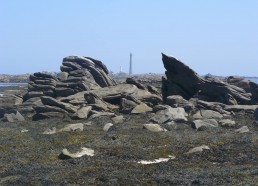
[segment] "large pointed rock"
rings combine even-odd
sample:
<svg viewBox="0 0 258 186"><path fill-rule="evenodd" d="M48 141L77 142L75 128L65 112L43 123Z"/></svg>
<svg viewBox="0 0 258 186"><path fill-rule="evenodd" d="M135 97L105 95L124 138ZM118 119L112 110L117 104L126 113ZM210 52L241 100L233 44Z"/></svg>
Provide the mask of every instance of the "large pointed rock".
<svg viewBox="0 0 258 186"><path fill-rule="evenodd" d="M208 101L220 102L228 104L228 103L232 103L232 97L239 104L251 104L252 94L247 92L243 89L239 87L220 81L210 77L208 78L203 78L186 65L177 59L173 57L162 54L162 58L164 66L166 70L165 75L166 73L166 78L163 78L162 88L162 92L164 101L166 101L166 98L171 95L182 95L185 99L189 99L193 97L198 97L201 99Z"/></svg>

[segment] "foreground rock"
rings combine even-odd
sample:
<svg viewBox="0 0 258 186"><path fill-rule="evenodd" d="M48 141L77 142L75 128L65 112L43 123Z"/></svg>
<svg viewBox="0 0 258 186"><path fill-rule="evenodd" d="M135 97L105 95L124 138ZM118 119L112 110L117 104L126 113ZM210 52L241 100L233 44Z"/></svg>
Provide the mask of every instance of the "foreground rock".
<svg viewBox="0 0 258 186"><path fill-rule="evenodd" d="M201 145L203 146L196 147L189 150L186 154L190 154L194 153L201 152L204 150L210 150L210 148L206 145Z"/></svg>
<svg viewBox="0 0 258 186"><path fill-rule="evenodd" d="M206 128L211 128L218 127L218 122L214 119L205 119L201 120L195 120L192 122L192 126L193 128L198 130L202 130Z"/></svg>
<svg viewBox="0 0 258 186"><path fill-rule="evenodd" d="M235 131L235 132L240 133L246 133L250 131L248 127L246 126L244 126L236 130Z"/></svg>
<svg viewBox="0 0 258 186"><path fill-rule="evenodd" d="M153 132L162 132L167 131L167 130L163 128L158 124L145 124L144 123L143 128Z"/></svg>
<svg viewBox="0 0 258 186"><path fill-rule="evenodd" d="M18 121L23 122L21 121L25 121L25 119L17 110L16 113L6 114L4 116L4 121L13 122Z"/></svg>
<svg viewBox="0 0 258 186"><path fill-rule="evenodd" d="M89 148L82 147L81 150L81 151L74 153L69 152L67 149L63 149L61 154L59 156L60 159L68 159L73 158L71 159L78 158L79 158L86 155L89 156L94 156L94 150Z"/></svg>
<svg viewBox="0 0 258 186"><path fill-rule="evenodd" d="M235 121L228 119L223 119L225 120L220 120L219 123L222 127L234 127L236 123Z"/></svg>
<svg viewBox="0 0 258 186"><path fill-rule="evenodd" d="M184 122L188 121L186 117L185 116L186 114L184 109L182 108L173 108L169 107L164 110L161 110L156 113L154 117L152 117L150 121L155 123L159 123L160 124L172 121L179 122Z"/></svg>

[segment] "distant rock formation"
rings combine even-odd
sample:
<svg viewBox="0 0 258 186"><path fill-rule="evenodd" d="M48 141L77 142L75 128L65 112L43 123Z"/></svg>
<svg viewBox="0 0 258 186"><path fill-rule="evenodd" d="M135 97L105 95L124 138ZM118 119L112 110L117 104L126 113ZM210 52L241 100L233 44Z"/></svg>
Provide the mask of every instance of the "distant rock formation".
<svg viewBox="0 0 258 186"><path fill-rule="evenodd" d="M231 78L228 79L228 82L224 82L214 78L208 76L204 78L200 76L190 68L180 61L173 57L162 54L162 58L164 66L166 70L166 77L163 77L162 86L163 101L166 102L167 97L171 95L180 95L184 98L188 100L194 97L206 101L219 102L230 105L243 104L241 105L250 104L257 104L258 102L257 95L258 85L252 82L247 82L241 79Z"/></svg>

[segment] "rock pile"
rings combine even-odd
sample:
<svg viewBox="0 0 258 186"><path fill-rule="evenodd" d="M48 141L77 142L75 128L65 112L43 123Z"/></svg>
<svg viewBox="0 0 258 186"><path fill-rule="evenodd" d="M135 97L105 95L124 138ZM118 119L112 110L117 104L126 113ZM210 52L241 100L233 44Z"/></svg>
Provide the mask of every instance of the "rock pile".
<svg viewBox="0 0 258 186"><path fill-rule="evenodd" d="M23 99L28 102L34 102L40 99L41 96L46 96L55 97L55 90L57 82L57 78L49 74L38 72L31 75L30 74L28 88L28 93L26 94L25 95Z"/></svg>
<svg viewBox="0 0 258 186"><path fill-rule="evenodd" d="M45 119L54 117L59 118L69 117L73 119L91 119L102 116L108 116L116 118L119 114L143 114L152 112L153 114L148 122L155 124L159 124L171 128L174 124L187 123L191 122L192 128L199 130L221 126L230 127L235 127L235 122L231 120L234 112L240 112L253 113L258 106L249 104L257 103L257 84L232 76L224 80L219 80L209 76L203 78L183 63L175 58L162 54L163 63L166 70L166 76L162 80L162 98L159 92L155 87L143 84L131 77L127 79L125 83L117 84L108 74L108 69L102 62L89 57L73 56L65 57L60 68L61 72L56 77L45 73L35 73L30 76L30 81L28 89L28 93L23 97L25 101L23 105L30 104L33 112L33 120ZM256 119L258 114L255 114Z"/></svg>
<svg viewBox="0 0 258 186"><path fill-rule="evenodd" d="M142 113L152 111L152 106L156 105L162 101L160 94L153 86L145 86L131 78L129 78L125 84L118 84L107 74L109 73L107 67L102 62L89 57L75 56L69 56L64 58L60 68L61 72L55 77L51 75L43 73L34 73L30 78L28 92L24 97L24 105L31 105L36 113L33 117L34 120L56 117L62 118L66 116L76 119L84 119L92 115L98 115L98 112L108 112L108 114L112 113L115 108L124 113L129 113L134 109L133 113Z"/></svg>
<svg viewBox="0 0 258 186"><path fill-rule="evenodd" d="M62 72L57 75L59 80L56 86L56 97L65 97L83 91L91 90L96 89L103 87L112 86L116 85L116 82L108 76L108 70L106 66L100 61L87 57L74 56L64 57L62 64L60 68Z"/></svg>

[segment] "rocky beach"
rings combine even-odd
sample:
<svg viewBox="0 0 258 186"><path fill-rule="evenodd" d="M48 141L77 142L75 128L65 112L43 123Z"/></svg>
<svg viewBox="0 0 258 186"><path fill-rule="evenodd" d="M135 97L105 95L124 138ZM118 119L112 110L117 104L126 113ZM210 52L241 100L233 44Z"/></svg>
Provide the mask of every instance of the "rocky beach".
<svg viewBox="0 0 258 186"><path fill-rule="evenodd" d="M104 63L94 58L82 56L68 56L63 58L59 73L36 72L30 75L22 76L22 81L15 79L15 83L28 82L17 86L0 87L0 181L0 185L257 185L258 181L258 83L242 77L234 76L218 78L211 75L201 76L181 61L163 53L159 64L164 66L164 75L155 74L131 76L125 78L112 75ZM7 76L3 82L9 82Z"/></svg>

